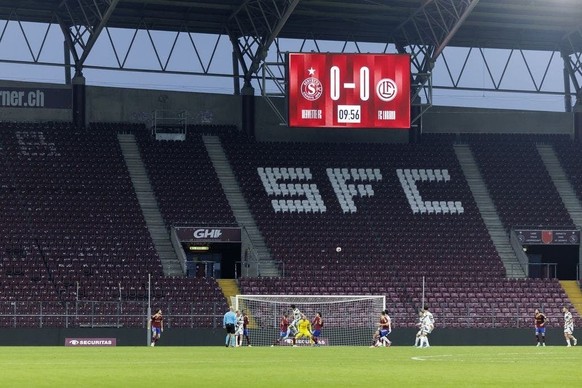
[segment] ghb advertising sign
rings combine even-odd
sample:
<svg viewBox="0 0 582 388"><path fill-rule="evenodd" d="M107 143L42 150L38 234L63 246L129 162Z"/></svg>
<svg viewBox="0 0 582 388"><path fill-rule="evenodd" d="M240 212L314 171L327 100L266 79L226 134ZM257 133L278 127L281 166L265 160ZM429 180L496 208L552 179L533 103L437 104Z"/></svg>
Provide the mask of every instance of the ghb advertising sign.
<svg viewBox="0 0 582 388"><path fill-rule="evenodd" d="M175 227L177 238L182 242L220 242L241 243L241 229L236 227Z"/></svg>

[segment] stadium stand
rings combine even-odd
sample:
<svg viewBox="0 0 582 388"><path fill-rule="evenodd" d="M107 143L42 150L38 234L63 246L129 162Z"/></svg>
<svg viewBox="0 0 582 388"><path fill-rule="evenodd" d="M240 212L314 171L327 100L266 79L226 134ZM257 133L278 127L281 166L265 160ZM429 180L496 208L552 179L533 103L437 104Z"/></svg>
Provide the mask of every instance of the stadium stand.
<svg viewBox="0 0 582 388"><path fill-rule="evenodd" d="M449 140L437 147L433 145L313 144L262 143L244 142L239 138L223 137L225 146L248 202L275 258L284 261L286 278L276 279L241 279L241 287L244 293L295 294L340 294L377 293L387 295L387 303L398 325L414 325L415 310L420 304L422 276L427 278L427 300L443 322L453 327L512 327L529 323L529 312L541 305L552 314L559 314L559 308L567 299L558 282L552 279L505 279L502 264L490 240L455 157ZM527 316L520 320L515 318L518 312Z"/></svg>
<svg viewBox="0 0 582 388"><path fill-rule="evenodd" d="M162 214L167 225L195 226L208 225L234 225L236 222L201 138L201 133L195 133L196 127L191 127L186 141L182 142L153 140L147 132L141 131L137 133L138 144Z"/></svg>
<svg viewBox="0 0 582 388"><path fill-rule="evenodd" d="M245 197L275 259L285 262L285 276L276 278L241 278L243 294L385 294L392 318L399 327L413 327L422 292L422 277L426 279L426 299L442 327L529 327L533 308L542 307L549 316L560 316L559 307L569 300L556 279L506 279L504 269L482 220L453 151L454 136L435 137L425 144L320 144L256 142L234 133L230 127L194 127L185 142L153 141L141 127L126 127L122 124L96 125L89 131L79 131L67 124L3 124L0 132L2 251L0 311L2 327L77 326L144 326L147 273L152 275L154 305L167 310L170 327L214 327L227 305L214 278L165 278L139 208L115 134L124 131L135 133L166 224L231 224L235 221L201 140L202 133L219 134ZM500 147L497 158L517 166L540 165L531 141L514 145L528 156L513 158L514 146ZM508 205L506 221L529 222ZM572 220L556 211L551 222L563 224ZM553 195L551 188L544 188L543 195ZM515 188L516 197L525 192ZM486 165L485 157L477 159Z"/></svg>
<svg viewBox="0 0 582 388"><path fill-rule="evenodd" d="M582 199L582 174L579 173L582 171L582 151L579 144L568 142L557 142L553 144L553 146L560 161L561 165L568 177L579 200Z"/></svg>
<svg viewBox="0 0 582 388"><path fill-rule="evenodd" d="M513 135L479 136L470 137L469 142L491 196L496 206L499 215L507 230L517 225L574 225L535 147L538 142L559 141L562 137Z"/></svg>
<svg viewBox="0 0 582 388"><path fill-rule="evenodd" d="M189 311L190 315L212 315L226 307L215 279L164 278L160 263L137 201L114 131L80 131L67 124L25 124L3 123L0 130L2 194L0 198L2 256L0 304L10 307L12 315L22 315L12 320L4 319L0 324L32 326L39 324L38 312L45 316L42 326L89 325L143 326L148 276L152 276L155 291L152 297L154 305L169 310L185 303L191 305L189 309L181 305L180 311ZM65 322L62 315L71 315L73 310L79 321ZM111 323L113 312L125 311L121 319ZM131 311L139 314L139 318L131 317ZM176 324L188 324L177 320Z"/></svg>

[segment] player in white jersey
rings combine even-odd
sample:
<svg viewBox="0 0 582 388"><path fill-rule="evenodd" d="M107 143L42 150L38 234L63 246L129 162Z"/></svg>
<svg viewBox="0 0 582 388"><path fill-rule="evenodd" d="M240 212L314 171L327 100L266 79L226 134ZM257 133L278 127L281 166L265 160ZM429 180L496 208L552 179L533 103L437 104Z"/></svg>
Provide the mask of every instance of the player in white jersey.
<svg viewBox="0 0 582 388"><path fill-rule="evenodd" d="M291 306L293 319L288 328L285 338L289 337L291 335L295 335L293 334L297 332L297 326L298 322L302 319L302 315L303 315L299 309L293 304Z"/></svg>
<svg viewBox="0 0 582 388"><path fill-rule="evenodd" d="M421 332L420 339L420 345L417 347L430 347L428 339L428 335L433 331L434 327L434 319L433 315L429 310L427 306L423 307L423 312L420 331Z"/></svg>
<svg viewBox="0 0 582 388"><path fill-rule="evenodd" d="M573 335L574 327L574 323L572 315L567 306L562 307L562 311L564 314L564 336L568 347L573 346L571 345L577 346L577 339Z"/></svg>
<svg viewBox="0 0 582 388"><path fill-rule="evenodd" d="M244 325L244 317L242 313L238 310L236 312L236 316L237 320L236 322L235 331L236 347L242 346L242 342Z"/></svg>
<svg viewBox="0 0 582 388"><path fill-rule="evenodd" d="M415 342L414 346L417 347L420 345L420 341L422 333L422 329L423 315L424 313L422 309L419 309L418 314L418 321L416 324L416 325L419 329L415 337Z"/></svg>

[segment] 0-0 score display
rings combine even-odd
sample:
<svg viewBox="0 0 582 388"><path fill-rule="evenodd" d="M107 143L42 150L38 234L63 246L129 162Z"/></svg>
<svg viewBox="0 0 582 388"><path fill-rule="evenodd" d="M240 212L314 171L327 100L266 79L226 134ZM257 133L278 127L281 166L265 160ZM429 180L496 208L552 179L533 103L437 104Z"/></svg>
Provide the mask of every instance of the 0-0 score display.
<svg viewBox="0 0 582 388"><path fill-rule="evenodd" d="M309 53L290 53L288 59L288 107L289 125L293 127L351 127L374 128L410 128L410 59L409 55L383 54L331 54Z"/></svg>

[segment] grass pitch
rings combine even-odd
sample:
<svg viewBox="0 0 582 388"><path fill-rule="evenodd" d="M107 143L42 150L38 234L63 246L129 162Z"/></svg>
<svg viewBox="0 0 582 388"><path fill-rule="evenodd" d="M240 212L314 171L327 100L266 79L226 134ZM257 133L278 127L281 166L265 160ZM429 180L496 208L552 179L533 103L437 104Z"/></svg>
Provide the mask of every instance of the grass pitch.
<svg viewBox="0 0 582 388"><path fill-rule="evenodd" d="M413 347L372 348L360 347L327 347L312 348L268 347L236 348L214 347L143 347L88 348L42 347L3 347L0 354L1 382L6 387L207 387L295 387L306 386L329 387L361 387L382 386L405 387L557 387L582 385L582 346L568 348L564 346L532 347L432 347L428 349L417 349Z"/></svg>

